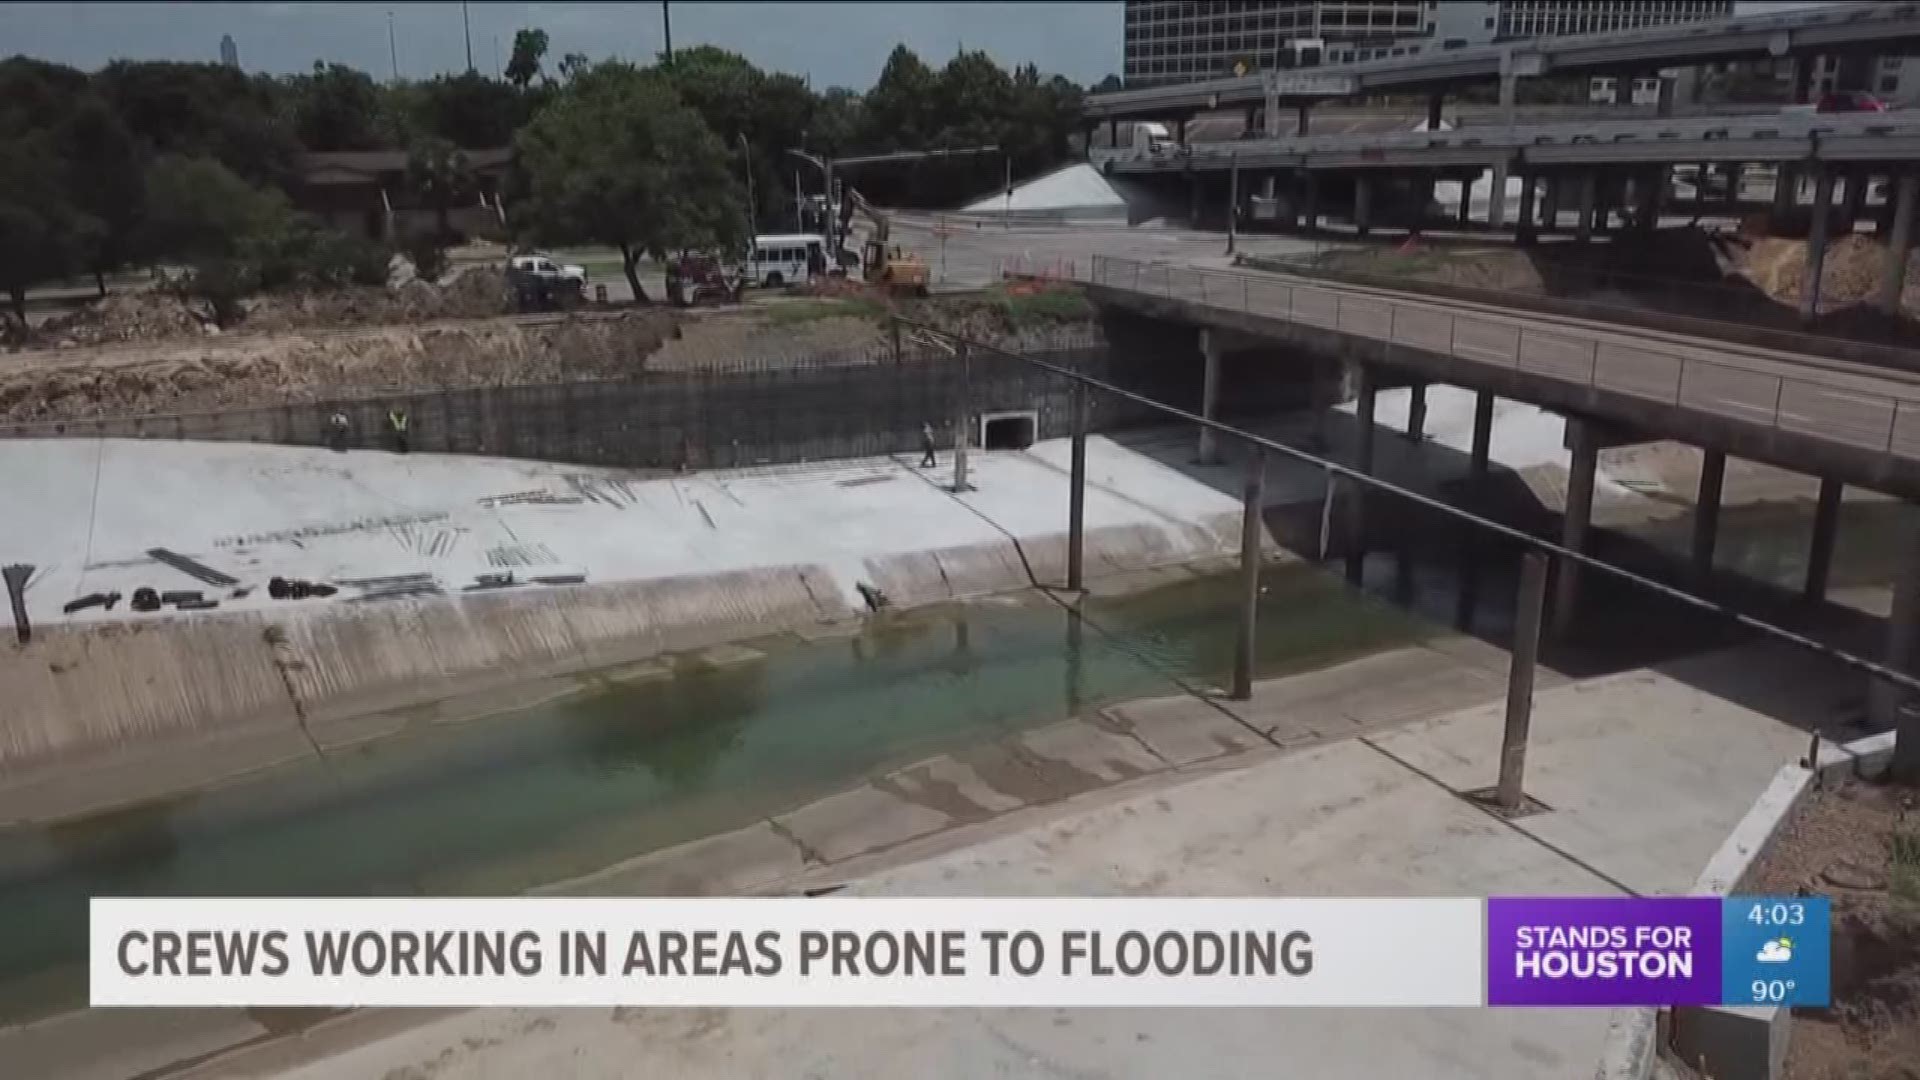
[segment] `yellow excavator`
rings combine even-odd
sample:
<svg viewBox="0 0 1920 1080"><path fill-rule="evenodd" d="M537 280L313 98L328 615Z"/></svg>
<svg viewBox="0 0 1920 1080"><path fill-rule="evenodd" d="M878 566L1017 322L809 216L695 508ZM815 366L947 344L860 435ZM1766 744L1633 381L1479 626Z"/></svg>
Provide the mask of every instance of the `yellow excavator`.
<svg viewBox="0 0 1920 1080"><path fill-rule="evenodd" d="M867 284L897 295L927 296L930 277L929 266L918 255L906 251L897 245L889 246L890 222L887 216L873 207L852 186L843 188L845 203L841 213L841 235L846 235L853 210L857 208L872 224L874 230L863 246L861 261L862 278Z"/></svg>

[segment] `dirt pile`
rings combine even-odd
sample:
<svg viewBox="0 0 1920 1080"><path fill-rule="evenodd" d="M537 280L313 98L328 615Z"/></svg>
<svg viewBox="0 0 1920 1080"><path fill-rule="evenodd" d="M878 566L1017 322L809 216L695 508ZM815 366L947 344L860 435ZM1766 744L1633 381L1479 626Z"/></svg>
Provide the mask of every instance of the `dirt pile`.
<svg viewBox="0 0 1920 1080"><path fill-rule="evenodd" d="M567 381L616 377L638 371L649 356L677 333L677 317L666 310L638 310L610 318L569 320L529 328L504 320L425 328L391 327L347 333L216 338L195 349L142 354L114 363L42 365L0 374L0 418L15 421L50 421L104 416L186 413L360 396L374 392Z"/></svg>
<svg viewBox="0 0 1920 1080"><path fill-rule="evenodd" d="M171 292L154 290L111 294L80 309L51 317L22 340L22 345L36 342L56 349L164 340L209 333L210 322L179 296Z"/></svg>
<svg viewBox="0 0 1920 1080"><path fill-rule="evenodd" d="M256 297L242 303L242 318L224 333L252 334L444 320L489 318L511 313L512 307L504 273L494 266L474 266L438 286L414 279L392 289L348 288L323 292L279 294ZM158 343L219 333L200 305L170 290L157 289L113 294L70 313L56 316L12 343L13 347L65 349L140 343Z"/></svg>
<svg viewBox="0 0 1920 1080"><path fill-rule="evenodd" d="M1856 233L1837 238L1829 244L1820 275L1823 305L1856 303L1871 299L1878 289L1885 255L1884 246L1870 237ZM1799 302L1805 287L1806 242L1799 239L1763 238L1753 240L1739 271L1772 297L1783 302ZM1905 306L1920 306L1920 280L1910 255Z"/></svg>
<svg viewBox="0 0 1920 1080"><path fill-rule="evenodd" d="M1796 1010L1786 1074L1801 1080L1912 1080L1920 1059L1920 814L1913 809L1914 794L1895 785L1853 781L1815 790L1778 837L1744 890L1759 895L1823 895L1832 897L1832 1008Z"/></svg>

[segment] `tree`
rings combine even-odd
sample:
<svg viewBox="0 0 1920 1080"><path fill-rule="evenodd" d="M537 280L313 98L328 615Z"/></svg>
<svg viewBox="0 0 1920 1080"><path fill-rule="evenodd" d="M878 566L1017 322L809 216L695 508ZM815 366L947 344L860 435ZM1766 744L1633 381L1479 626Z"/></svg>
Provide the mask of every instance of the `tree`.
<svg viewBox="0 0 1920 1080"><path fill-rule="evenodd" d="M571 81L579 74L589 69L592 64L586 55L579 53L568 53L562 59L558 67L563 81Z"/></svg>
<svg viewBox="0 0 1920 1080"><path fill-rule="evenodd" d="M286 79L286 101L292 128L302 146L308 151L335 151L379 148L384 142L381 130L382 95L370 75L343 65L315 61L311 74Z"/></svg>
<svg viewBox="0 0 1920 1080"><path fill-rule="evenodd" d="M148 214L141 242L143 251L155 259L192 261L198 258L237 256L246 237L261 231L263 224L276 213L275 198L253 187L213 158L166 155L156 160L147 171Z"/></svg>
<svg viewBox="0 0 1920 1080"><path fill-rule="evenodd" d="M541 29L521 29L515 33L510 59L504 70L505 79L523 92L541 72L541 63L548 50L549 42L547 33Z"/></svg>
<svg viewBox="0 0 1920 1080"><path fill-rule="evenodd" d="M415 141L410 149L407 172L409 184L434 208L436 217L435 239L442 243L451 242L452 233L448 218L450 209L459 196L471 183L471 169L466 154L447 139L437 136L425 136Z"/></svg>
<svg viewBox="0 0 1920 1080"><path fill-rule="evenodd" d="M94 75L92 82L149 157L170 154L212 158L243 179L253 183L279 182L289 178L300 147L279 103L285 86L268 76L251 77L220 64L116 61Z"/></svg>
<svg viewBox="0 0 1920 1080"><path fill-rule="evenodd" d="M810 128L817 100L802 80L786 74L766 74L739 54L709 46L700 46L676 54L673 67L655 70L669 80L683 101L699 113L709 128L731 148L743 137L751 149L747 156L761 210L786 208L790 203L790 171L783 180L785 149L798 146Z"/></svg>
<svg viewBox="0 0 1920 1080"><path fill-rule="evenodd" d="M549 244L596 242L616 247L636 299L646 300L635 269L643 255L665 260L678 250L730 249L745 241L739 190L725 145L659 74L610 61L580 74L518 134L515 153L527 192L516 221L527 238Z"/></svg>
<svg viewBox="0 0 1920 1080"><path fill-rule="evenodd" d="M105 274L127 264L135 254L134 243L144 215L146 198L143 166L134 139L108 104L89 93L77 104L59 133L62 154L66 168L65 187L74 207L93 221L84 253L85 268L93 273L99 295L106 295Z"/></svg>
<svg viewBox="0 0 1920 1080"><path fill-rule="evenodd" d="M1124 82L1119 75L1110 73L1097 84L1090 88L1089 93L1107 93L1116 92L1124 89Z"/></svg>
<svg viewBox="0 0 1920 1080"><path fill-rule="evenodd" d="M0 285L10 297L14 312L24 325L26 318L26 290L39 283L64 278L83 264L82 243L98 226L69 203L56 172L45 165L58 159L51 137L43 133L0 140Z"/></svg>
<svg viewBox="0 0 1920 1080"><path fill-rule="evenodd" d="M455 76L441 76L418 85L420 114L413 133L437 135L467 149L486 149L509 145L529 114L529 98L507 84L470 72Z"/></svg>
<svg viewBox="0 0 1920 1080"><path fill-rule="evenodd" d="M874 149L923 148L934 129L936 77L923 61L904 45L898 45L891 53L878 80L865 98L866 134Z"/></svg>

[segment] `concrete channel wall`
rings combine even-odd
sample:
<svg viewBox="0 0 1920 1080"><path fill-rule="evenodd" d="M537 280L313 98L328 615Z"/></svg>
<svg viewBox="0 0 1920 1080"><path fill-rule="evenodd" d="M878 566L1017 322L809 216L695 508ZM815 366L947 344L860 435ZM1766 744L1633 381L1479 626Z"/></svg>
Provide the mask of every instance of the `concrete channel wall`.
<svg viewBox="0 0 1920 1080"><path fill-rule="evenodd" d="M820 567L792 566L620 583L468 595L419 603L331 604L279 613L225 613L138 622L55 625L38 630L31 643L0 652L0 700L8 703L0 734L0 774L155 741L306 726L318 741L329 741L315 726L380 710L471 694L536 677L690 648L849 615L838 589Z"/></svg>

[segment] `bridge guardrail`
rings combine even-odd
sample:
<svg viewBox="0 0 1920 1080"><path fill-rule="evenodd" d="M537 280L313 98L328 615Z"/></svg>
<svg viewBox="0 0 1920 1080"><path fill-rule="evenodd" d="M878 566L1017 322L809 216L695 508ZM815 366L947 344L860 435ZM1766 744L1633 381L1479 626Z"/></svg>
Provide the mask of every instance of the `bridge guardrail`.
<svg viewBox="0 0 1920 1080"><path fill-rule="evenodd" d="M1501 367L1862 449L1920 460L1920 382L1903 383L1866 374L1827 369L1814 374L1788 374L1772 369L1786 362L1766 358L1705 355L1713 342L1697 347L1634 335L1630 326L1588 337L1526 319L1449 309L1432 302L1414 302L1332 286L1304 285L1246 274L1173 266L1095 255L1087 283L1341 332Z"/></svg>

